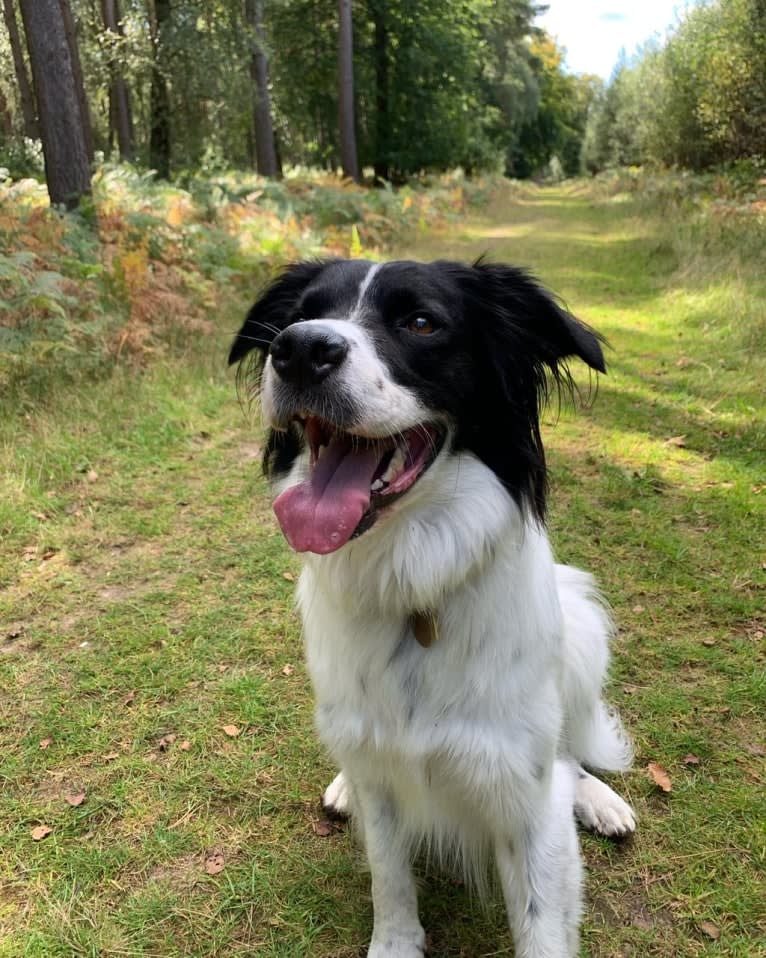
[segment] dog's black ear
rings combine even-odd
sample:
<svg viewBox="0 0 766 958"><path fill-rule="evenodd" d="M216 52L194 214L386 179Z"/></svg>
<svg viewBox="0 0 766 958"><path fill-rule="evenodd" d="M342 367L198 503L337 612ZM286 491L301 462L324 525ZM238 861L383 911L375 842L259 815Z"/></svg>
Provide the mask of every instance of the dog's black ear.
<svg viewBox="0 0 766 958"><path fill-rule="evenodd" d="M245 320L232 345L228 359L229 365L236 363L253 350L266 354L273 340L294 318L295 309L299 299L304 290L326 265L325 261L306 261L290 265L267 287L249 311Z"/></svg>
<svg viewBox="0 0 766 958"><path fill-rule="evenodd" d="M478 279L479 297L496 316L502 316L512 327L513 338L530 353L530 358L547 366L555 373L562 361L575 356L597 371L605 374L606 368L600 336L566 310L528 273L518 268L479 261L473 266Z"/></svg>

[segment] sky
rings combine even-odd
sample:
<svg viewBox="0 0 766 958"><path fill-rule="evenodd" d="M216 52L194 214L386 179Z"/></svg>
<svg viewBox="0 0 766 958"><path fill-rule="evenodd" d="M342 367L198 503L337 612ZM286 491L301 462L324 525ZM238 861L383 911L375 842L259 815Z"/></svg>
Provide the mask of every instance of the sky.
<svg viewBox="0 0 766 958"><path fill-rule="evenodd" d="M655 35L664 36L667 28L676 21L676 12L682 12L688 0L547 0L549 10L536 21L556 38L567 51L566 66L573 73L594 73L608 79L623 47L630 56L639 45Z"/></svg>

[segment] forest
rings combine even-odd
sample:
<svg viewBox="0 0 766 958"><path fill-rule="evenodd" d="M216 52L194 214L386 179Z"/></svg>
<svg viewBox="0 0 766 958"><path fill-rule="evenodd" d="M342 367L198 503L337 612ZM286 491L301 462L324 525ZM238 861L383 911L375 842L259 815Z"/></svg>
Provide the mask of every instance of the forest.
<svg viewBox="0 0 766 958"><path fill-rule="evenodd" d="M68 109L76 121L68 123L67 166L81 166L80 190L95 156L130 161L155 170L159 178L182 177L190 172L254 168L265 176L279 177L286 166L339 170L356 180L368 169L377 180L399 181L419 172L462 167L468 171L495 169L517 177L543 171L554 156L565 174L576 174L588 108L599 86L597 78L568 75L562 67L562 51L533 21L540 7L528 0L424 0L364 0L360 3L308 0L199 3L195 0L38 0L20 3L21 19L13 0L4 0L6 31L0 49L3 139L0 161L12 175L33 170L39 139L53 151L57 137L46 128Z"/></svg>

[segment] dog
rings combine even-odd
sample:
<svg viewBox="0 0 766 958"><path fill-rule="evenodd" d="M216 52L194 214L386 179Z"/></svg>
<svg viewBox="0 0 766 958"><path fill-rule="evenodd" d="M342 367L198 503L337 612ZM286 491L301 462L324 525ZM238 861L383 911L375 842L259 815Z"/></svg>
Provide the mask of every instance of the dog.
<svg viewBox="0 0 766 958"><path fill-rule="evenodd" d="M259 396L269 431L263 461L275 490L274 511L291 547L306 556L297 591L320 736L341 770L323 796L327 811L352 815L359 826L371 872L374 919L368 958L421 958L425 945L411 863L420 849L458 867L481 887L494 859L518 958L570 958L577 954L582 902L582 872L575 818L588 829L617 838L635 831L635 814L624 800L588 770L625 770L631 763L631 747L618 718L601 699L612 624L592 578L582 570L555 564L545 527L547 476L538 415L551 390L571 384L566 361L576 357L598 373L606 372L601 340L522 269L491 263L329 260L295 263L274 280L250 310L229 354Z"/></svg>

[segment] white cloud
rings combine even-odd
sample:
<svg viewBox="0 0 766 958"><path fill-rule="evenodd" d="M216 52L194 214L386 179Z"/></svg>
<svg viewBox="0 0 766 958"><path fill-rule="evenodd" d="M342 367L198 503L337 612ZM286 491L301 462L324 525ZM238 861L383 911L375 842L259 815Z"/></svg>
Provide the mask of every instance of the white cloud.
<svg viewBox="0 0 766 958"><path fill-rule="evenodd" d="M642 44L654 36L664 36L667 28L676 22L677 16L690 3L683 0L675 4L666 0L548 0L549 10L536 20L567 49L567 67L575 73L594 73L608 79L623 48L629 56Z"/></svg>

